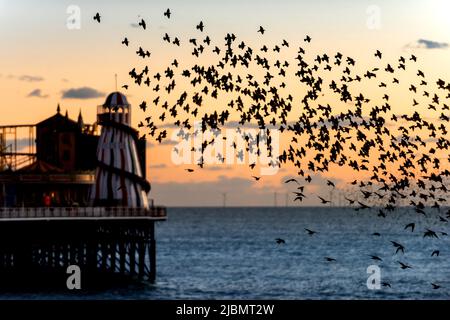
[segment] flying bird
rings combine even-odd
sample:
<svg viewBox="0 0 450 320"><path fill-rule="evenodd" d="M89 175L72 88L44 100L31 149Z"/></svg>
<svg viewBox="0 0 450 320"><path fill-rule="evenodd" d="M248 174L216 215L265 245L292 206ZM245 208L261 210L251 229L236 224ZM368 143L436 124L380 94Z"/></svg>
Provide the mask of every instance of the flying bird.
<svg viewBox="0 0 450 320"><path fill-rule="evenodd" d="M405 270L406 269L412 269L412 267L406 264L399 261L396 262L399 264L400 264L401 269Z"/></svg>
<svg viewBox="0 0 450 320"><path fill-rule="evenodd" d="M95 16L92 18L95 20L99 23L101 22L101 17L99 13L97 12Z"/></svg>
<svg viewBox="0 0 450 320"><path fill-rule="evenodd" d="M146 26L147 26L145 21L143 20L145 19L141 19L141 21L137 24L140 26L145 30L146 30Z"/></svg>
<svg viewBox="0 0 450 320"><path fill-rule="evenodd" d="M202 33L204 29L204 25L202 21L200 21L200 22L196 27L196 29L201 31Z"/></svg>
<svg viewBox="0 0 450 320"><path fill-rule="evenodd" d="M380 60L382 58L382 54L380 50L377 50L375 54L374 54L376 58L377 56Z"/></svg>
<svg viewBox="0 0 450 320"><path fill-rule="evenodd" d="M440 288L441 288L441 286L437 284L433 283L431 283L433 289L436 290Z"/></svg>
<svg viewBox="0 0 450 320"><path fill-rule="evenodd" d="M317 233L317 231L314 231L306 228L304 229L308 234L309 235L311 236Z"/></svg>
<svg viewBox="0 0 450 320"><path fill-rule="evenodd" d="M170 9L169 8L164 12L164 16L165 16L169 19L170 19L171 13Z"/></svg>

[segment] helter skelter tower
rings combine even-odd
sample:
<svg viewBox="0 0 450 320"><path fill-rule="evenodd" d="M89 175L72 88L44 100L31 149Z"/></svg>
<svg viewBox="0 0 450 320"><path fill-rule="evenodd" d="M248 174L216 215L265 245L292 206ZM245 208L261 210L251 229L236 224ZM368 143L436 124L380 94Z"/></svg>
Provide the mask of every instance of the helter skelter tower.
<svg viewBox="0 0 450 320"><path fill-rule="evenodd" d="M102 127L97 149L97 160L96 181L91 192L91 200L95 206L119 206L135 208L148 208L148 193L150 190L150 184L144 177L140 162L138 156L137 148L138 136L137 131L131 127L131 106L124 95L119 92L114 92L108 95L104 104L99 106L97 112L97 121Z"/></svg>

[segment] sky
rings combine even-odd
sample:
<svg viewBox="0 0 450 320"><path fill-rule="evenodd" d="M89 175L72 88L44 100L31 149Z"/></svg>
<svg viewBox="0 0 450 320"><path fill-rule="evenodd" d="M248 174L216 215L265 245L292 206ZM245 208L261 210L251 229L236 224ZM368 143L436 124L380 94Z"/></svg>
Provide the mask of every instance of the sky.
<svg viewBox="0 0 450 320"><path fill-rule="evenodd" d="M0 84L2 99L0 125L15 124L34 124L54 114L58 103L75 119L81 110L86 123L94 123L97 106L102 104L107 94L115 90L115 73L118 78L118 85L129 84L128 72L134 66L144 64L133 52L140 45L152 52L150 68L156 70L177 58L188 64L193 58L182 47L189 38L199 36L194 25L203 20L208 35L214 40L221 41L227 32L234 32L239 38L255 45L261 45L260 35L255 33L261 24L267 30L264 36L265 43L277 44L283 39L300 44L307 33L314 39L309 49L313 52L342 52L358 59L359 63L370 65L374 63L373 51L381 49L385 58L396 62L398 56L413 53L419 57L420 67L430 79L450 79L450 52L447 48L450 41L450 2L445 0L377 1L324 0L308 1L217 1L211 0L181 1L112 1L0 0ZM189 166L174 164L170 155L175 143L167 142L161 145L149 139L147 171L152 187L151 197L156 203L172 206L211 206L222 205L225 192L228 205L243 206L299 205L292 202L292 196L283 181L288 177L295 176L295 170L289 166L281 168L277 174L255 181L246 165L215 165L190 173L184 170ZM134 127L148 115L137 107L150 93L130 84L130 88L124 92L133 106L133 123ZM313 183L312 192L322 189L328 179L332 179L344 188L345 183L353 178L351 170L340 170L317 177ZM161 40L165 32L182 39L181 52ZM147 31L134 27L141 17L147 21ZM71 29L66 24L76 18L80 28ZM130 49L120 43L125 35L130 39ZM99 25L92 18L99 11L103 20ZM305 200L304 205L317 205L317 198ZM169 7L173 16L168 20L162 13ZM407 97L398 92L399 106ZM336 205L340 201L335 194Z"/></svg>

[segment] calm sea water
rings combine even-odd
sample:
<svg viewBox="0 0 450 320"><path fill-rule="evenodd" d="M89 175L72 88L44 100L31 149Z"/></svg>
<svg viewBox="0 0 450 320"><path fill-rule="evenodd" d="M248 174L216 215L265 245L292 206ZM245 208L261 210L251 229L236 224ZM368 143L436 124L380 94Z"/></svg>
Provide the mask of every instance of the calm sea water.
<svg viewBox="0 0 450 320"><path fill-rule="evenodd" d="M449 232L448 226L439 222L436 213L426 218L402 210L385 218L376 217L376 212L357 213L351 209L311 208L177 208L168 210L169 220L157 225L157 248L158 268L157 281L154 285L145 284L80 294L70 294L46 292L23 294L2 294L0 298L35 298L58 299L62 298L111 299L448 299L450 295L450 249L448 237L442 236L438 239L423 238L424 228ZM389 282L392 287L374 291L367 288L367 266L378 264L381 270L381 280ZM406 248L405 254L396 254L390 240L404 244ZM410 222L416 222L416 232L404 231L404 225ZM401 270L397 261L408 263L413 269ZM303 228L319 231L315 236L309 236ZM376 255L382 258L383 262L372 261L369 255ZM282 238L287 242L283 245L277 245L274 238ZM440 250L440 257L431 257L432 250ZM324 257L334 257L337 262L326 262ZM441 289L433 289L431 283L439 284ZM373 232L379 232L381 236L373 236Z"/></svg>

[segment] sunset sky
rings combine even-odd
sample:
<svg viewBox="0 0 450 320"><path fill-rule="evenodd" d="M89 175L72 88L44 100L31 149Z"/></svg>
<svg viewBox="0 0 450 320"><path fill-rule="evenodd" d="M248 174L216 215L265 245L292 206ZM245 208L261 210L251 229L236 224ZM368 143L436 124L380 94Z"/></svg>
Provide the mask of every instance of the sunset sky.
<svg viewBox="0 0 450 320"><path fill-rule="evenodd" d="M194 26L201 20L205 25L205 31L216 44L222 44L226 33L231 32L254 47L260 47L264 43L274 45L286 39L297 49L307 33L313 40L307 49L312 52L333 54L338 51L357 60L359 66L373 67L376 63L373 53L380 48L386 61L396 62L399 56L413 53L419 58L418 67L425 72L431 83L439 78L450 80L450 52L447 47L450 42L450 1L443 0L379 1L351 0L281 1L221 1L207 0L185 1L114 1L0 0L0 90L2 98L0 125L15 124L34 124L54 114L57 104L75 120L81 109L86 123L95 122L96 106L102 104L107 94L115 90L115 74L118 74L118 87L133 106L133 123L134 127L148 115L137 106L151 94L132 84L127 73L135 66L144 67L144 62L134 53L140 45L152 54L148 63L151 70L167 67L174 58L187 64L194 61L189 51L184 49L190 38L200 36ZM213 206L222 204L222 194L227 193L227 205L273 206L276 191L278 205L284 205L288 191L283 181L287 177L296 176L296 171L289 167L282 168L276 175L263 177L260 182L255 182L247 165L215 165L189 173L183 170L189 166L178 166L172 163L170 155L173 144L158 146L156 141L149 140L147 171L152 187L151 197L158 203L170 206ZM313 184L316 191L323 187L327 179L333 179L344 188L344 181L352 180L351 171L342 170L317 177ZM66 25L70 15L66 9L71 5L79 6L81 14L80 29L70 30ZM162 38L166 32L181 39L182 44L180 49L163 42ZM398 92L397 98L393 98L401 110L410 102L406 94ZM142 16L149 25L145 31L135 26ZM102 15L102 21L99 25L92 18L97 11ZM164 18L163 13L169 7L173 13L171 19ZM130 41L129 49L120 43L125 35ZM305 201L306 206L318 204L316 197ZM261 24L267 31L263 37L256 32ZM374 15L379 13L379 25L372 26ZM124 90L119 88L128 83L131 88ZM293 203L289 194L289 205L299 205Z"/></svg>

